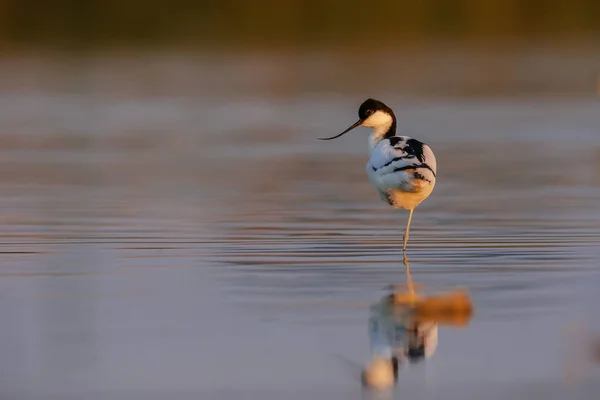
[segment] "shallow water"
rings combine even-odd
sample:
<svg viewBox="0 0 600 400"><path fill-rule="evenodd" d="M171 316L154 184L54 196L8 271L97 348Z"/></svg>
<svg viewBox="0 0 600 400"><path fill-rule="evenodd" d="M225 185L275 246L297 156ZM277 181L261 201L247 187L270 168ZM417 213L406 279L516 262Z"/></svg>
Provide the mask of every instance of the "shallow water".
<svg viewBox="0 0 600 400"><path fill-rule="evenodd" d="M2 398L111 399L157 398L238 399L361 399L360 367L369 357L368 328L369 307L405 278L400 245L407 213L390 210L370 187L365 174L366 132L358 132L331 143L318 142L315 137L334 134L353 122L359 97L225 98L215 102L199 97L112 97L99 94L27 93L0 95L0 203L2 264L0 268L0 391ZM468 290L476 313L466 328L439 326L439 346L431 359L400 369L396 398L465 398L499 398L596 399L599 372L587 354L588 330L600 332L597 304L600 300L600 140L600 111L597 99L520 100L410 99L381 94L389 104L400 110L400 131L430 143L438 158L438 183L433 194L415 211L408 253L415 282L436 293L461 288Z"/></svg>

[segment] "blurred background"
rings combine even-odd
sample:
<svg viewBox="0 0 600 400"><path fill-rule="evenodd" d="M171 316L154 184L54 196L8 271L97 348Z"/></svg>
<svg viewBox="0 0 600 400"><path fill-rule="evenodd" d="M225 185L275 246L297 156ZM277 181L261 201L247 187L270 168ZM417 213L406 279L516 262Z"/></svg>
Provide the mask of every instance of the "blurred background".
<svg viewBox="0 0 600 400"><path fill-rule="evenodd" d="M34 84L33 78L56 80L59 69L71 68L71 73L59 80L65 86L95 89L108 83L101 80L103 74L127 78L128 85L120 90L187 91L218 94L228 89L247 94L295 95L301 93L361 92L379 89L409 93L438 95L551 94L577 94L594 92L597 88L598 64L598 37L600 33L600 6L593 0L556 1L532 0L454 0L382 1L375 5L356 1L200 1L81 1L55 0L46 2L2 0L1 4L0 47L5 55L15 55L2 63L3 75L7 76L18 60L21 80L4 78L14 84ZM49 58L57 51L61 56L48 66Z"/></svg>
<svg viewBox="0 0 600 400"><path fill-rule="evenodd" d="M339 364L338 354L360 363L368 358L367 310L390 286L404 281L399 245L406 215L388 208L369 185L363 169L367 159L366 132L359 130L330 143L314 139L339 133L356 120L357 107L368 97L378 98L396 110L399 132L431 144L439 163L435 193L415 211L408 253L416 283L441 291L460 286L469 290L476 310L472 323L464 329L439 330L439 345L432 359L400 372L398 393L405 397L459 399L465 389L483 399L531 397L596 399L599 387L589 339L599 330L600 149L600 2L596 0L425 0L405 1L269 0L171 1L149 0L0 0L0 399L150 399L159 398L244 399L297 398L362 399L358 373ZM575 320L580 321L578 333L562 335Z"/></svg>

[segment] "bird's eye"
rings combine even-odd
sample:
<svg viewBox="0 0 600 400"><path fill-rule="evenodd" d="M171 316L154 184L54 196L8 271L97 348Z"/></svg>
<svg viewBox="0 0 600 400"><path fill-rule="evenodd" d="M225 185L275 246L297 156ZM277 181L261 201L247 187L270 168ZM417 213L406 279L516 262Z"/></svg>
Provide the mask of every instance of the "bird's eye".
<svg viewBox="0 0 600 400"><path fill-rule="evenodd" d="M366 115L371 115L374 111L375 110L369 109L365 111Z"/></svg>

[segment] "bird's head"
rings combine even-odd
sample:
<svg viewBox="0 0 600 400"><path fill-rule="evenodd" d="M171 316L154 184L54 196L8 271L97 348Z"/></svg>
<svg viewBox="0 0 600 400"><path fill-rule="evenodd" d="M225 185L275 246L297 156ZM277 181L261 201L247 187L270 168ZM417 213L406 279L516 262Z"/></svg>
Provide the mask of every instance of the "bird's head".
<svg viewBox="0 0 600 400"><path fill-rule="evenodd" d="M318 138L321 140L331 140L339 137L359 126L361 126L373 128L373 135L384 137L390 132L395 133L395 116L392 110L381 101L369 98L360 105L358 112L359 120L341 133L335 136L327 138Z"/></svg>

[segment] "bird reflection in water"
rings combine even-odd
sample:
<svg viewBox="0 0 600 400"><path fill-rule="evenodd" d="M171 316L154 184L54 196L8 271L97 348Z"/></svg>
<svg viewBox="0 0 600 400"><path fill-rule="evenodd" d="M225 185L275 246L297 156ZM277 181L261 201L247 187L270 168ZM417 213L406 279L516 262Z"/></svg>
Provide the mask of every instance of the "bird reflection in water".
<svg viewBox="0 0 600 400"><path fill-rule="evenodd" d="M362 373L362 382L365 387L382 390L391 388L398 380L399 371L406 366L423 361L433 356L438 346L438 326L465 327L470 321L473 309L468 293L461 291L457 291L428 295L419 294L411 277L408 259L404 257L404 263L406 268L407 282L406 286L396 286L392 293L386 295L371 307L368 325L371 355Z"/></svg>

